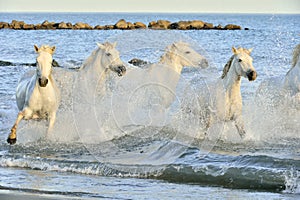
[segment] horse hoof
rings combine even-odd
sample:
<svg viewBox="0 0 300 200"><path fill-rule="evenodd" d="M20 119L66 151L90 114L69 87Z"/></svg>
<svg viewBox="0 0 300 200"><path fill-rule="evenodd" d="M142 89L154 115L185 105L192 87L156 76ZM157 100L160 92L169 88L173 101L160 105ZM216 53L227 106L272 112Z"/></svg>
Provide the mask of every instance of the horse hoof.
<svg viewBox="0 0 300 200"><path fill-rule="evenodd" d="M11 145L12 145L16 143L16 138L13 139L9 138L8 137L7 142Z"/></svg>

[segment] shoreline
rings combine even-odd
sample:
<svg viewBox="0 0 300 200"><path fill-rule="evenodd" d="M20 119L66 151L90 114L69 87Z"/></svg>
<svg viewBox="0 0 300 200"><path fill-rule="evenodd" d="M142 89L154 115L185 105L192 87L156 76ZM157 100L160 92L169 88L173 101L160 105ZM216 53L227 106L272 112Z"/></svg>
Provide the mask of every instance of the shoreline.
<svg viewBox="0 0 300 200"><path fill-rule="evenodd" d="M35 193L19 190L4 189L0 189L0 199L19 200L47 200L66 199L89 199L91 198L87 198L72 196L61 195L55 194L43 194Z"/></svg>

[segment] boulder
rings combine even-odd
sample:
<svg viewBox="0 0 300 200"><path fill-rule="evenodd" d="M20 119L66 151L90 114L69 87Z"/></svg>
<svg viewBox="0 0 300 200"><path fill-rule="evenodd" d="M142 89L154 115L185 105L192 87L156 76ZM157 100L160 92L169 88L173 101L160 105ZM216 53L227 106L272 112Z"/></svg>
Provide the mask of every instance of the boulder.
<svg viewBox="0 0 300 200"><path fill-rule="evenodd" d="M78 22L73 26L73 29L79 29L92 30L93 28L93 27L86 23Z"/></svg>
<svg viewBox="0 0 300 200"><path fill-rule="evenodd" d="M105 28L106 27L99 25L97 25L93 28L96 30L104 30Z"/></svg>
<svg viewBox="0 0 300 200"><path fill-rule="evenodd" d="M169 28L172 29L186 30L188 25L188 22L184 21L180 21L178 22L177 22L170 24Z"/></svg>
<svg viewBox="0 0 300 200"><path fill-rule="evenodd" d="M227 30L241 30L242 29L241 26L233 24L229 24L225 26L224 29Z"/></svg>
<svg viewBox="0 0 300 200"><path fill-rule="evenodd" d="M0 29L6 28L4 29L9 28L10 28L10 24L6 22L0 22Z"/></svg>
<svg viewBox="0 0 300 200"><path fill-rule="evenodd" d="M34 30L35 28L34 24L24 24L23 27L24 30Z"/></svg>
<svg viewBox="0 0 300 200"><path fill-rule="evenodd" d="M128 26L127 22L123 19L122 19L118 21L114 26L115 29L119 29L123 30L128 28Z"/></svg>
<svg viewBox="0 0 300 200"><path fill-rule="evenodd" d="M220 24L216 26L215 25L214 29L219 30L223 30L225 28Z"/></svg>
<svg viewBox="0 0 300 200"><path fill-rule="evenodd" d="M10 23L10 28L17 30L22 29L24 24L26 23L23 21L12 20L11 25Z"/></svg>
<svg viewBox="0 0 300 200"><path fill-rule="evenodd" d="M147 65L148 63L149 62L136 58L134 58L129 61L127 62L135 66L141 67Z"/></svg>
<svg viewBox="0 0 300 200"><path fill-rule="evenodd" d="M45 29L48 30L51 29L49 30L55 29L54 24L56 23L54 22L48 22L46 19L41 25L41 29Z"/></svg>
<svg viewBox="0 0 300 200"><path fill-rule="evenodd" d="M134 25L135 28L138 29L146 29L147 27L144 23L140 22L135 22Z"/></svg>
<svg viewBox="0 0 300 200"><path fill-rule="evenodd" d="M164 20L159 20L155 22L155 21L150 22L148 26L148 27L152 29L156 29L160 30L161 28L161 30L168 29L171 23L170 21Z"/></svg>
<svg viewBox="0 0 300 200"><path fill-rule="evenodd" d="M42 29L42 25L38 23L38 24L35 25L35 30L39 30Z"/></svg>
<svg viewBox="0 0 300 200"><path fill-rule="evenodd" d="M114 29L114 25L105 25L104 28L104 30L109 30Z"/></svg>
<svg viewBox="0 0 300 200"><path fill-rule="evenodd" d="M8 61L4 61L0 60L0 66L14 66L14 64L13 63Z"/></svg>
<svg viewBox="0 0 300 200"><path fill-rule="evenodd" d="M208 22L204 23L204 25L203 29L213 29L214 27L215 26L211 23L206 23Z"/></svg>
<svg viewBox="0 0 300 200"><path fill-rule="evenodd" d="M69 29L73 29L73 27L72 23L68 22L66 24L68 28Z"/></svg>
<svg viewBox="0 0 300 200"><path fill-rule="evenodd" d="M157 23L156 21L151 21L150 23L149 21L148 27L151 27Z"/></svg>
<svg viewBox="0 0 300 200"><path fill-rule="evenodd" d="M205 23L203 21L199 20L194 20L190 22L189 29L194 29L198 30L203 28L205 25Z"/></svg>
<svg viewBox="0 0 300 200"><path fill-rule="evenodd" d="M54 58L52 62L52 67L60 67L60 66L56 60Z"/></svg>
<svg viewBox="0 0 300 200"><path fill-rule="evenodd" d="M202 21L198 20L194 20L192 21L181 21L170 24L169 28L171 29L186 30L192 29L196 29L198 30L203 28L205 23Z"/></svg>
<svg viewBox="0 0 300 200"><path fill-rule="evenodd" d="M56 26L57 29L72 29L73 27L74 26L70 23L60 22L62 23L58 23Z"/></svg>
<svg viewBox="0 0 300 200"><path fill-rule="evenodd" d="M132 29L130 30L135 29L134 23L133 25L131 22L127 22L127 29Z"/></svg>

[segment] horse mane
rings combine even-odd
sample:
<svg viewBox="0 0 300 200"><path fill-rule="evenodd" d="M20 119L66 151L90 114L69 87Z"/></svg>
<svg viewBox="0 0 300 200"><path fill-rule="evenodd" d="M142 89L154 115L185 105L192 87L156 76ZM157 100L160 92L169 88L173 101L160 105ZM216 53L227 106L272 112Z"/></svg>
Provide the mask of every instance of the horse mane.
<svg viewBox="0 0 300 200"><path fill-rule="evenodd" d="M293 52L292 64L292 68L295 67L298 61L300 56L299 57L300 53L300 44L298 44L295 48Z"/></svg>
<svg viewBox="0 0 300 200"><path fill-rule="evenodd" d="M223 79L225 78L231 66L234 56L235 55L232 55L229 60L225 65L223 69L223 73L221 77ZM244 51L243 52L249 55L252 54L250 53L252 52L247 49L240 47L236 50L240 51Z"/></svg>
<svg viewBox="0 0 300 200"><path fill-rule="evenodd" d="M88 58L87 58L79 69L80 70L84 69L88 66L90 66L90 65L94 60L94 58L97 52L100 48L98 48L94 50Z"/></svg>
<svg viewBox="0 0 300 200"><path fill-rule="evenodd" d="M98 45L97 47L98 48L94 50L89 57L85 60L83 64L79 69L80 70L81 70L85 68L88 66L90 66L93 61L94 61L95 57L102 48L101 49ZM104 47L109 50L114 48L113 44L109 43L110 42L106 42L102 45L106 46Z"/></svg>
<svg viewBox="0 0 300 200"><path fill-rule="evenodd" d="M223 73L221 77L223 80L225 78L231 66L234 56L235 55L232 55L229 60L225 65L223 69Z"/></svg>
<svg viewBox="0 0 300 200"><path fill-rule="evenodd" d="M170 45L166 47L165 52L160 58L160 62L162 62L166 60L167 58L171 59L175 58L173 57L177 55L173 52L177 49L181 49L179 47L185 46L189 46L189 44L181 41L177 42L175 42Z"/></svg>

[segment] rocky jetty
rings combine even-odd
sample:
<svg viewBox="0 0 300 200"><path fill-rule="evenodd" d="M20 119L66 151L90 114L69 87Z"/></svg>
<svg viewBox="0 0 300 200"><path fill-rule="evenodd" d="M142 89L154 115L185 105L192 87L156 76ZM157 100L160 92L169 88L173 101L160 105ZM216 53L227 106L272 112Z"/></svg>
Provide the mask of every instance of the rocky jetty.
<svg viewBox="0 0 300 200"><path fill-rule="evenodd" d="M61 30L65 29L74 30L108 30L115 29L124 30L143 29L164 30L170 29L179 30L209 30L213 29L218 30L242 30L242 26L233 24L228 24L224 26L220 25L215 26L211 23L206 22L199 20L185 21L171 22L167 20L161 20L153 21L149 22L148 26L141 22L128 22L124 19L121 19L113 25L100 25L92 26L86 23L82 22L78 22L74 24L67 22L60 22L58 23L54 22L50 22L46 20L40 24L28 24L23 21L12 20L12 23L4 22L0 22L0 29L28 30ZM245 28L245 30L249 30L249 28Z"/></svg>
<svg viewBox="0 0 300 200"><path fill-rule="evenodd" d="M36 63L13 63L9 61L6 61L0 60L0 66L17 66L21 65L22 66L31 66L35 67L36 65ZM60 67L59 63L54 59L53 58L52 65L54 67Z"/></svg>
<svg viewBox="0 0 300 200"><path fill-rule="evenodd" d="M151 63L147 63L149 62L136 58L134 58L129 61L127 62L135 66L141 67L146 65Z"/></svg>

